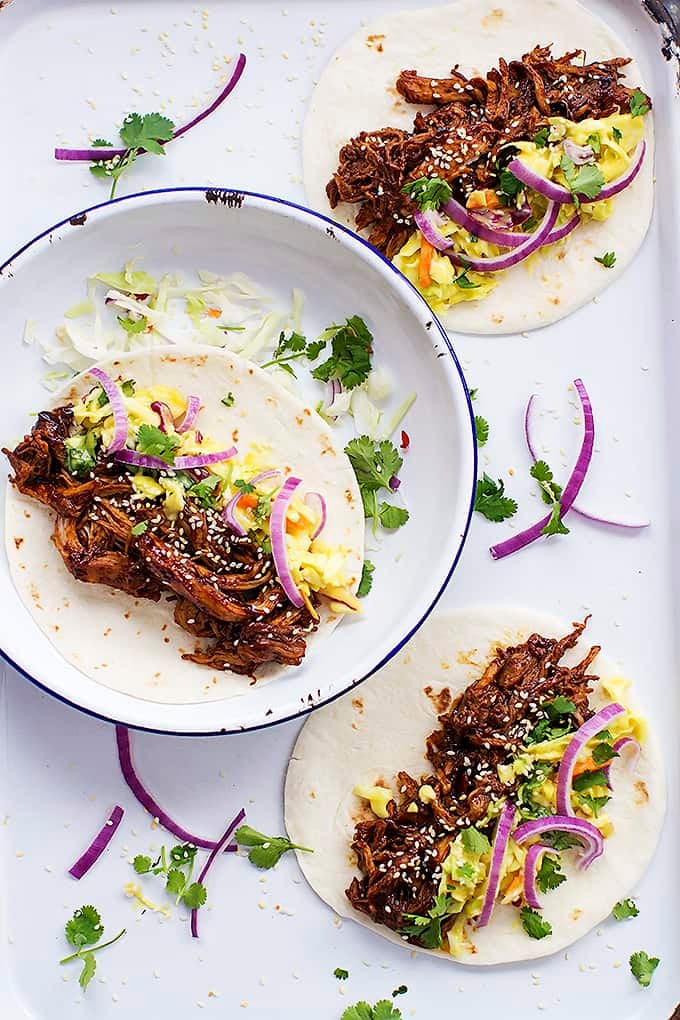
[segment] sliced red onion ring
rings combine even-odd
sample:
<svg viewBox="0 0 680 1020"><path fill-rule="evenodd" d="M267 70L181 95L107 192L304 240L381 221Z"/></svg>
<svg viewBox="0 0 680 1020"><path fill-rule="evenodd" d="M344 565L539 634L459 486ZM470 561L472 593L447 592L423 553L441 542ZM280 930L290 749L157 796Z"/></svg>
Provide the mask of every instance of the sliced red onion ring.
<svg viewBox="0 0 680 1020"><path fill-rule="evenodd" d="M105 851L120 824L124 814L124 809L118 805L115 805L106 821L89 846L68 871L77 880L81 880Z"/></svg>
<svg viewBox="0 0 680 1020"><path fill-rule="evenodd" d="M609 526L634 530L649 527L651 521L626 521L604 517L585 510L574 501L571 508L572 512L586 519ZM524 426L525 438L528 450L535 463L539 458L534 441L534 422L538 397L535 393L528 401L525 413Z"/></svg>
<svg viewBox="0 0 680 1020"><path fill-rule="evenodd" d="M239 537L244 537L247 533L235 517L235 512L237 505L243 494L240 490L232 498L223 510L223 519ZM280 471L276 469L272 469L262 472L252 478L250 484L254 485L268 477L280 474Z"/></svg>
<svg viewBox="0 0 680 1020"><path fill-rule="evenodd" d="M156 470L172 471L174 466L159 458L151 455L143 454L133 450L123 449L116 452L115 459L123 463L138 467Z"/></svg>
<svg viewBox="0 0 680 1020"><path fill-rule="evenodd" d="M580 399L584 416L584 434L581 449L575 465L564 489L561 500L561 515L563 518L571 508L581 488L592 457L594 442L594 417L590 400L582 380L576 379L574 384ZM490 548L491 556L495 559L501 559L523 548L542 536L544 529L550 521L550 515L547 515L538 522L525 530Z"/></svg>
<svg viewBox="0 0 680 1020"><path fill-rule="evenodd" d="M502 247L517 248L535 235L521 232L512 232L483 224L473 216L459 203L452 198L443 207L451 219L479 238ZM559 227L553 228L542 244L546 246L555 243L568 235L580 223L580 217L577 212L572 217Z"/></svg>
<svg viewBox="0 0 680 1020"><path fill-rule="evenodd" d="M498 256L489 258L476 258L447 251L446 255L456 265L479 272L495 272L507 269L522 261L545 244L555 224L559 210L558 205L549 201L543 218L537 229L532 233L525 236L523 242L510 251Z"/></svg>
<svg viewBox="0 0 680 1020"><path fill-rule="evenodd" d="M286 514L291 499L301 482L300 478L290 476L285 482L274 500L270 517L269 526L273 561L281 584L289 600L295 607L300 608L304 605L304 601L295 583L289 568L286 543Z"/></svg>
<svg viewBox="0 0 680 1020"><path fill-rule="evenodd" d="M445 237L434 223L430 212L417 211L414 215L414 221L420 230L422 235L428 243L438 251L445 251L453 247L454 243L452 239Z"/></svg>
<svg viewBox="0 0 680 1020"><path fill-rule="evenodd" d="M574 196L570 190L538 174L516 157L508 163L508 168L516 178L551 201L560 204L573 204ZM626 188L639 173L644 159L646 148L646 144L643 139L638 145L634 153L630 164L624 173L617 179L604 185L596 197L591 199L584 195L578 195L581 202L585 204L602 201L613 197Z"/></svg>
<svg viewBox="0 0 680 1020"><path fill-rule="evenodd" d="M327 521L327 508L326 501L322 494L318 492L309 492L305 497L305 503L310 506L312 502L317 502L320 513L320 521L311 537L313 541L322 533Z"/></svg>
<svg viewBox="0 0 680 1020"><path fill-rule="evenodd" d="M159 401L153 401L150 406L152 410L159 416L160 422L159 429L166 434L170 430L175 430L174 419L170 408L165 402Z"/></svg>
<svg viewBox="0 0 680 1020"><path fill-rule="evenodd" d="M205 884L205 879L217 856L222 850L237 827L244 821L246 816L244 809L240 809L238 813L235 817L229 824L223 835L213 848L206 862L197 879L198 883ZM193 938L198 938L198 910L195 908L191 910L191 933Z"/></svg>
<svg viewBox="0 0 680 1020"><path fill-rule="evenodd" d="M107 449L106 453L113 453L122 449L126 444L128 432L128 416L121 392L114 380L106 373L98 367L88 369L90 375L98 380L107 396L110 404L114 420L114 432L112 441Z"/></svg>
<svg viewBox="0 0 680 1020"><path fill-rule="evenodd" d="M572 160L575 165L583 165L587 163L595 162L595 154L591 145L581 146L575 143L571 139L567 138L563 142L562 146L565 153Z"/></svg>
<svg viewBox="0 0 680 1020"><path fill-rule="evenodd" d="M185 415L181 423L177 426L176 431L180 434L184 433L192 428L196 420L200 410L201 403L199 397L190 395L188 399Z"/></svg>
<svg viewBox="0 0 680 1020"><path fill-rule="evenodd" d="M638 741L630 736L624 736L615 742L612 746L614 751L620 755L621 750L626 747L632 748L629 757L629 766L632 770L635 766L641 754L641 747ZM610 760L601 768L607 779L607 784L608 788L612 789L612 785L610 779L610 768L614 761Z"/></svg>
<svg viewBox="0 0 680 1020"><path fill-rule="evenodd" d="M194 454L176 457L173 466L177 469L183 470L203 467L211 464L223 462L235 456L238 452L237 447L233 446L226 450L202 454Z"/></svg>
<svg viewBox="0 0 680 1020"><path fill-rule="evenodd" d="M493 846L488 879L480 915L476 923L476 927L483 927L487 925L490 919L496 900L500 883L503 860L516 812L515 806L510 800L506 800L499 816Z"/></svg>
<svg viewBox="0 0 680 1020"><path fill-rule="evenodd" d="M190 833L172 819L160 806L150 793L145 789L134 767L129 730L125 727L118 724L115 728L119 762L124 779L129 788L137 800L152 817L159 824L178 839L203 849L212 850L219 844L213 840L207 840ZM225 847L225 852L236 852L237 848L234 844Z"/></svg>
<svg viewBox="0 0 680 1020"><path fill-rule="evenodd" d="M234 71L228 83L211 104L183 126L173 132L173 140L184 134L212 113L229 95L233 90L242 76L246 63L246 58L244 54L240 54L236 63ZM108 160L125 155L128 149L108 147L93 147L95 148L74 149L56 148L53 153L56 160L65 161L95 161ZM147 151L141 148L137 152Z"/></svg>
<svg viewBox="0 0 680 1020"><path fill-rule="evenodd" d="M583 870L587 869L604 851L604 838L596 826L584 819L557 814L528 821L517 827L513 833L513 840L520 845L530 838L543 835L545 832L556 831L566 832L582 838L584 843L584 852L579 856L578 867Z"/></svg>
<svg viewBox="0 0 680 1020"><path fill-rule="evenodd" d="M576 731L566 749L559 766L556 787L556 804L559 814L567 816L574 816L571 800L572 784L574 769L577 759L588 741L606 727L610 721L626 710L618 703L613 703L606 706L595 714Z"/></svg>
<svg viewBox="0 0 680 1020"><path fill-rule="evenodd" d="M524 865L523 880L523 890L526 903L531 907L537 910L541 910L541 904L538 898L536 886L536 873L540 866L542 858L546 852L551 852L551 848L538 843L528 848Z"/></svg>

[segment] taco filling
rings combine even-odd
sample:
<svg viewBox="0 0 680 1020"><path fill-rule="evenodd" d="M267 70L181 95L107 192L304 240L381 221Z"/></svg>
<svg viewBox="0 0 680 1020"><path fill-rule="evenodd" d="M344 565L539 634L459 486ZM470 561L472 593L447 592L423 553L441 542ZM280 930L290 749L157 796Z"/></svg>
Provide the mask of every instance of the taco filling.
<svg viewBox="0 0 680 1020"><path fill-rule="evenodd" d="M358 230L368 230L368 241L387 255L421 292L439 315L458 303L482 299L495 288L497 276L543 247L558 243L587 221L608 219L614 200L636 177L644 161L643 117L652 106L646 93L622 84L623 70L631 61L624 56L587 64L585 50L573 50L555 59L549 46L537 46L518 60L501 60L483 77L467 77L456 67L446 79L421 76L414 70L402 70L395 87L405 102L419 106L411 131L388 127L360 133L340 149L338 166L325 190L332 209L342 202L359 204L355 222Z"/></svg>
<svg viewBox="0 0 680 1020"><path fill-rule="evenodd" d="M361 875L354 878L345 894L353 907L376 923L386 926L408 943L461 958L477 951L471 940L474 930L487 926L498 903L517 908L517 925L526 939L550 939L552 926L540 913L545 899L568 879L563 872L563 854L576 855L577 869L585 870L607 851L607 839L615 832L606 807L617 796L615 776L610 779L610 766L619 758L623 769L639 756L647 735L645 725L625 704L625 681L602 681L588 672L600 649L595 645L576 666L561 665L565 653L576 646L587 620L561 639L543 637L535 633L517 647L497 648L484 673L439 715L439 726L426 740L431 773L418 777L399 771L394 791L384 785L355 787L354 794L375 816L356 824L352 845ZM608 700L597 711L591 706L589 696L597 684Z"/></svg>
<svg viewBox="0 0 680 1020"><path fill-rule="evenodd" d="M176 624L200 641L181 657L209 668L253 676L263 664L299 665L305 656L307 635L316 630L323 599L335 614L356 611L355 580L346 570L347 549L325 543L326 499L316 491L303 498L301 482L265 443L237 448L239 419L236 412L226 445L201 431L201 400L164 385L141 387L131 378L114 378L99 368L90 369L97 383L80 398L39 414L30 434L12 450L4 449L14 472L12 483L19 492L50 507L56 514L52 539L70 573L79 581L103 585L155 603L168 596ZM235 398L229 393L221 400L228 411Z"/></svg>

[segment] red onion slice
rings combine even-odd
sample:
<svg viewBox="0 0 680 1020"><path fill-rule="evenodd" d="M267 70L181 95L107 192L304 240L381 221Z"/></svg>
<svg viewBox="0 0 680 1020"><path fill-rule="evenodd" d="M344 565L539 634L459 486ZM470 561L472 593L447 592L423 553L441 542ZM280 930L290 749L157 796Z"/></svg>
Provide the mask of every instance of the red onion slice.
<svg viewBox="0 0 680 1020"><path fill-rule="evenodd" d="M546 852L550 852L550 848L539 843L528 848L524 865L523 880L523 887L524 897L528 905L534 909L541 910L541 904L538 898L536 886L536 873L540 866L542 858Z"/></svg>
<svg viewBox="0 0 680 1020"><path fill-rule="evenodd" d="M476 258L447 251L446 255L455 264L464 268L479 272L495 272L507 269L522 261L545 244L555 224L559 210L558 204L549 201L543 218L537 229L532 233L525 236L523 242L510 251L498 256L489 258Z"/></svg>
<svg viewBox="0 0 680 1020"><path fill-rule="evenodd" d="M174 419L170 408L165 402L159 401L153 401L150 406L152 411L156 413L160 419L160 423L159 427L162 432L166 433L170 430L175 430Z"/></svg>
<svg viewBox="0 0 680 1020"><path fill-rule="evenodd" d="M558 770L556 792L556 804L559 814L567 816L575 816L571 803L572 782L575 764L581 752L590 739L598 734L613 719L626 710L618 703L611 703L596 713L577 730L567 747L563 756Z"/></svg>
<svg viewBox="0 0 680 1020"><path fill-rule="evenodd" d="M574 502L571 508L572 512L585 519L609 526L634 530L642 529L650 526L651 521L625 521L618 519L606 518L586 510ZM534 439L534 422L536 405L539 397L535 394L530 397L525 411L524 428L526 444L529 452L534 462L541 459L537 454Z"/></svg>
<svg viewBox="0 0 680 1020"><path fill-rule="evenodd" d="M575 465L564 489L561 500L561 515L563 518L571 508L581 488L592 457L594 442L594 417L590 400L582 380L576 379L574 384L580 399L584 416L584 434L581 449ZM550 515L547 515L538 522L525 530L490 548L491 556L495 559L501 559L530 544L542 536L543 530L550 521Z"/></svg>
<svg viewBox="0 0 680 1020"><path fill-rule="evenodd" d="M552 181L545 178L531 169L516 156L507 166L516 178L551 201L560 204L569 204L573 203L574 196L570 190ZM630 164L624 173L617 179L604 185L596 197L591 199L584 195L578 195L581 202L585 204L602 201L613 197L627 187L632 182L639 172L643 163L646 149L646 144L643 139L638 145L634 153Z"/></svg>
<svg viewBox="0 0 680 1020"><path fill-rule="evenodd" d="M273 559L279 580L290 602L297 608L302 608L304 601L295 583L289 568L286 543L286 514L291 499L301 482L300 478L290 476L279 491L272 507L269 525Z"/></svg>
<svg viewBox="0 0 680 1020"><path fill-rule="evenodd" d="M223 462L235 456L238 452L237 447L233 446L226 450L202 454L195 454L176 457L173 466L177 469L182 470L187 469L200 468L211 464Z"/></svg>
<svg viewBox="0 0 680 1020"><path fill-rule="evenodd" d="M429 212L417 211L414 215L414 220L422 235L428 243L438 251L445 251L453 247L454 242L441 233L437 226L435 225Z"/></svg>
<svg viewBox="0 0 680 1020"><path fill-rule="evenodd" d="M119 762L124 780L137 800L148 813L164 828L178 839L203 849L212 850L219 844L213 840L208 840L198 837L186 830L172 819L145 788L136 772L133 761L129 730L125 726L117 725L115 729ZM234 844L225 848L225 852L236 852L237 848Z"/></svg>
<svg viewBox="0 0 680 1020"><path fill-rule="evenodd" d="M615 742L612 746L614 751L618 753L625 747L631 748L631 752L629 756L629 766L632 770L635 766L641 754L641 747L638 741L630 736L624 736ZM607 784L608 788L612 789L612 785L610 779L610 771L613 761L610 760L601 768L607 779Z"/></svg>
<svg viewBox="0 0 680 1020"><path fill-rule="evenodd" d="M189 395L185 415L181 423L177 426L176 430L178 434L182 434L190 430L193 426L199 413L201 404L200 397Z"/></svg>
<svg viewBox="0 0 680 1020"><path fill-rule="evenodd" d="M247 533L235 517L235 512L237 505L243 494L240 490L231 499L225 507L223 511L223 519L239 537L244 537ZM276 469L272 469L264 471L252 478L250 484L255 484L268 477L280 474L280 471Z"/></svg>
<svg viewBox="0 0 680 1020"><path fill-rule="evenodd" d="M562 144L563 151L572 161L576 165L583 165L595 162L595 154L591 145L580 146L567 137Z"/></svg>
<svg viewBox="0 0 680 1020"><path fill-rule="evenodd" d="M476 927L483 927L488 924L497 898L500 883L503 860L516 812L515 806L510 800L506 800L499 816L493 846L487 885L480 915L476 923Z"/></svg>
<svg viewBox="0 0 680 1020"><path fill-rule="evenodd" d="M320 515L320 521L311 537L313 541L322 533L327 521L327 506L326 501L322 494L318 492L309 492L305 497L305 503L310 506L314 501L318 504Z"/></svg>
<svg viewBox="0 0 680 1020"><path fill-rule="evenodd" d="M113 453L122 449L127 442L128 428L128 416L121 392L118 386L110 376L98 367L88 369L90 375L98 380L107 396L110 404L114 420L114 432L112 440L105 453Z"/></svg>
<svg viewBox="0 0 680 1020"><path fill-rule="evenodd" d="M517 827L513 833L513 840L520 845L530 838L543 835L545 832L558 831L569 833L582 838L584 845L583 853L579 857L578 867L583 870L587 869L604 851L604 838L596 826L584 819L558 814L528 821Z"/></svg>
<svg viewBox="0 0 680 1020"><path fill-rule="evenodd" d="M82 879L106 850L122 820L124 813L124 809L116 804L107 819L88 847L69 870L69 874L77 880Z"/></svg>
<svg viewBox="0 0 680 1020"><path fill-rule="evenodd" d="M473 216L459 203L452 198L443 207L444 211L457 223L475 236L502 247L516 248L523 244L534 235L521 232L513 232L488 226ZM580 223L580 217L577 212L572 217L559 227L553 229L543 242L544 246L555 243L568 235Z"/></svg>
<svg viewBox="0 0 680 1020"><path fill-rule="evenodd" d="M133 466L155 470L173 471L174 466L159 458L151 455L143 454L133 450L124 449L117 451L115 457L116 460Z"/></svg>
<svg viewBox="0 0 680 1020"><path fill-rule="evenodd" d="M192 119L173 133L173 140L181 136L199 123L217 109L231 93L242 76L246 63L246 58L244 54L240 54L236 63L234 71L229 81L211 104ZM55 148L54 153L54 159L61 161L93 161L108 160L125 155L128 150L123 148L103 147L76 149ZM138 152L146 152L142 147Z"/></svg>
<svg viewBox="0 0 680 1020"><path fill-rule="evenodd" d="M232 834L239 825L244 821L246 816L244 809L240 809L238 813L235 817L229 824L223 835L213 848L206 862L197 879L198 883L205 884L205 879L217 856L222 850ZM191 933L193 938L198 938L198 910L195 908L191 910Z"/></svg>

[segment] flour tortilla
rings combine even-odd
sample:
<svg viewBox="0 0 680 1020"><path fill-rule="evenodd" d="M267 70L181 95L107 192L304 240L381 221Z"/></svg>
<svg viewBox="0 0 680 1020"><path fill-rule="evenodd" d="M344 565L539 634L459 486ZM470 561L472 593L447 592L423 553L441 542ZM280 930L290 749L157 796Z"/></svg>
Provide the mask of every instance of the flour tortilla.
<svg viewBox="0 0 680 1020"><path fill-rule="evenodd" d="M79 582L69 573L51 539L55 513L8 485L6 513L6 549L14 584L27 610L62 655L87 676L112 689L150 701L180 704L216 700L247 695L251 679L181 660L181 651L192 651L198 640L174 624L172 602L140 600L104 586ZM299 492L318 491L325 496L329 512L323 541L347 548L347 572L355 589L362 572L365 519L353 469L321 418L257 367L231 353L193 346L190 351L174 348L123 356L100 366L115 377L133 378L139 387L161 384L199 395L203 405L198 423L205 434L229 446L234 442L244 456L252 443L270 444L272 463L289 469L304 480ZM92 387L92 377L84 373L54 398L54 407L80 396ZM318 631L308 638L308 656L341 618L325 608ZM258 686L285 675L289 668L273 664L258 673ZM227 408L220 401L230 390L235 396L234 406Z"/></svg>
<svg viewBox="0 0 680 1020"><path fill-rule="evenodd" d="M296 844L315 848L313 854L298 853L299 864L313 889L341 916L353 919L398 945L406 945L399 936L353 909L343 892L358 872L350 844L356 822L372 816L365 803L351 793L355 783L372 785L383 779L394 791L396 773L403 769L416 778L432 771L425 757L425 739L437 726L436 698L445 687L458 696L483 670L497 647L523 642L533 631L549 637L561 637L571 630L568 624L539 613L506 607L448 611L431 616L405 648L375 676L348 695L311 715L298 737L288 769L285 791L285 815L288 834ZM631 892L648 865L657 844L665 810L665 783L659 751L652 737L645 743L639 762L633 770L616 760L611 770L613 797L606 810L616 829L605 842L605 853L585 873L576 869L574 851L562 853L562 865L568 880L555 890L541 896L543 916L553 925L553 935L540 941L530 939L521 927L517 908L497 903L489 926L470 933L476 951L454 959L464 965L490 965L541 957L562 950L606 918L617 901ZM578 662L596 635L592 624L576 648L565 655L566 663ZM620 675L601 653L588 671L605 678ZM597 685L590 702L596 709L611 701ZM418 950L454 961L445 951Z"/></svg>
<svg viewBox="0 0 680 1020"><path fill-rule="evenodd" d="M485 74L503 55L507 60L519 58L538 44L552 43L554 54L585 47L588 61L635 54L604 22L573 0L483 0L462 0L454 5L388 14L361 30L332 56L313 94L305 122L303 143L304 179L307 204L353 229L359 205L342 204L332 211L324 189L337 167L340 148L362 130L376 130L386 126L410 129L418 106L404 102L394 84L401 70L414 68L423 75L446 76L457 63L465 74ZM616 198L610 219L579 226L565 241L502 274L494 291L479 301L461 303L440 317L447 329L474 334L499 334L526 331L557 321L597 296L625 270L641 245L649 226L653 203L653 129L651 113L644 118L647 151L643 167L632 185ZM612 250L618 255L614 268L605 271L592 258ZM628 84L644 87L635 63L626 67Z"/></svg>

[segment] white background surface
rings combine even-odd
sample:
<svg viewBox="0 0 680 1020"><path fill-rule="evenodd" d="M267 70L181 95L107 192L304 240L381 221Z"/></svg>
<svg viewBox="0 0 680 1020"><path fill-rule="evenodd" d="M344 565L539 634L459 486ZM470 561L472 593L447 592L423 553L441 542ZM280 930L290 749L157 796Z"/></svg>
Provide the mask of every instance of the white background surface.
<svg viewBox="0 0 680 1020"><path fill-rule="evenodd" d="M396 1001L405 1017L478 1016L667 1018L677 1002L677 718L673 522L677 523L676 448L677 308L677 101L672 91L673 71L659 56L656 30L634 2L589 2L604 14L636 51L654 97L657 138L657 206L653 228L634 267L596 303L550 329L524 338L456 338L456 347L493 432L481 462L520 502L518 528L536 517L539 507L531 492L521 426L525 399L536 390L555 413L542 416L553 467L565 475L580 437L567 384L582 375L595 405L598 452L582 497L590 506L654 519L647 534L623 535L570 518L571 536L533 547L502 563L491 562L486 549L510 530L478 519L445 600L451 606L492 599L524 602L574 619L592 610L591 636L624 662L666 748L671 794L669 820L655 864L639 888L640 917L629 923L610 922L554 960L481 972L413 957L346 922L341 928L301 881L293 859L263 877L245 862L225 858L211 874L211 909L202 911L202 940L194 943L182 916L162 923L148 913L138 921L121 888L132 872L125 858L163 841L122 785L111 729L49 699L7 670L2 685L0 756L0 836L2 851L0 943L0 1016L5 1019L188 1017L207 1016L334 1020L356 999L374 1001L404 982L410 992ZM219 83L224 57L244 48L250 62L238 91L212 120L169 149L165 159L141 160L122 189L211 183L273 192L301 200L298 134L312 80L332 50L369 10L386 11L392 3L250 2L211 5L204 30L201 7L152 1L63 5L18 0L0 15L0 103L4 142L0 176L0 231L2 258L51 222L106 197L105 187L80 166L57 166L50 157L54 142L84 142L88 131L109 134L111 124L133 108L145 112L172 98L166 109L179 122ZM187 826L216 837L241 803L258 829L280 832L282 773L299 724L234 738L195 740L140 735L134 739L141 771L164 805ZM82 1002L74 970L56 966L66 949L61 924L83 901L98 904L110 935L127 924L128 936L100 957L98 974ZM77 886L65 873L116 801L126 806L126 816L107 857ZM641 990L628 974L627 957L640 947L663 959L650 990ZM11 371L13 336L5 336L5 370ZM337 965L351 972L342 986L331 975Z"/></svg>

